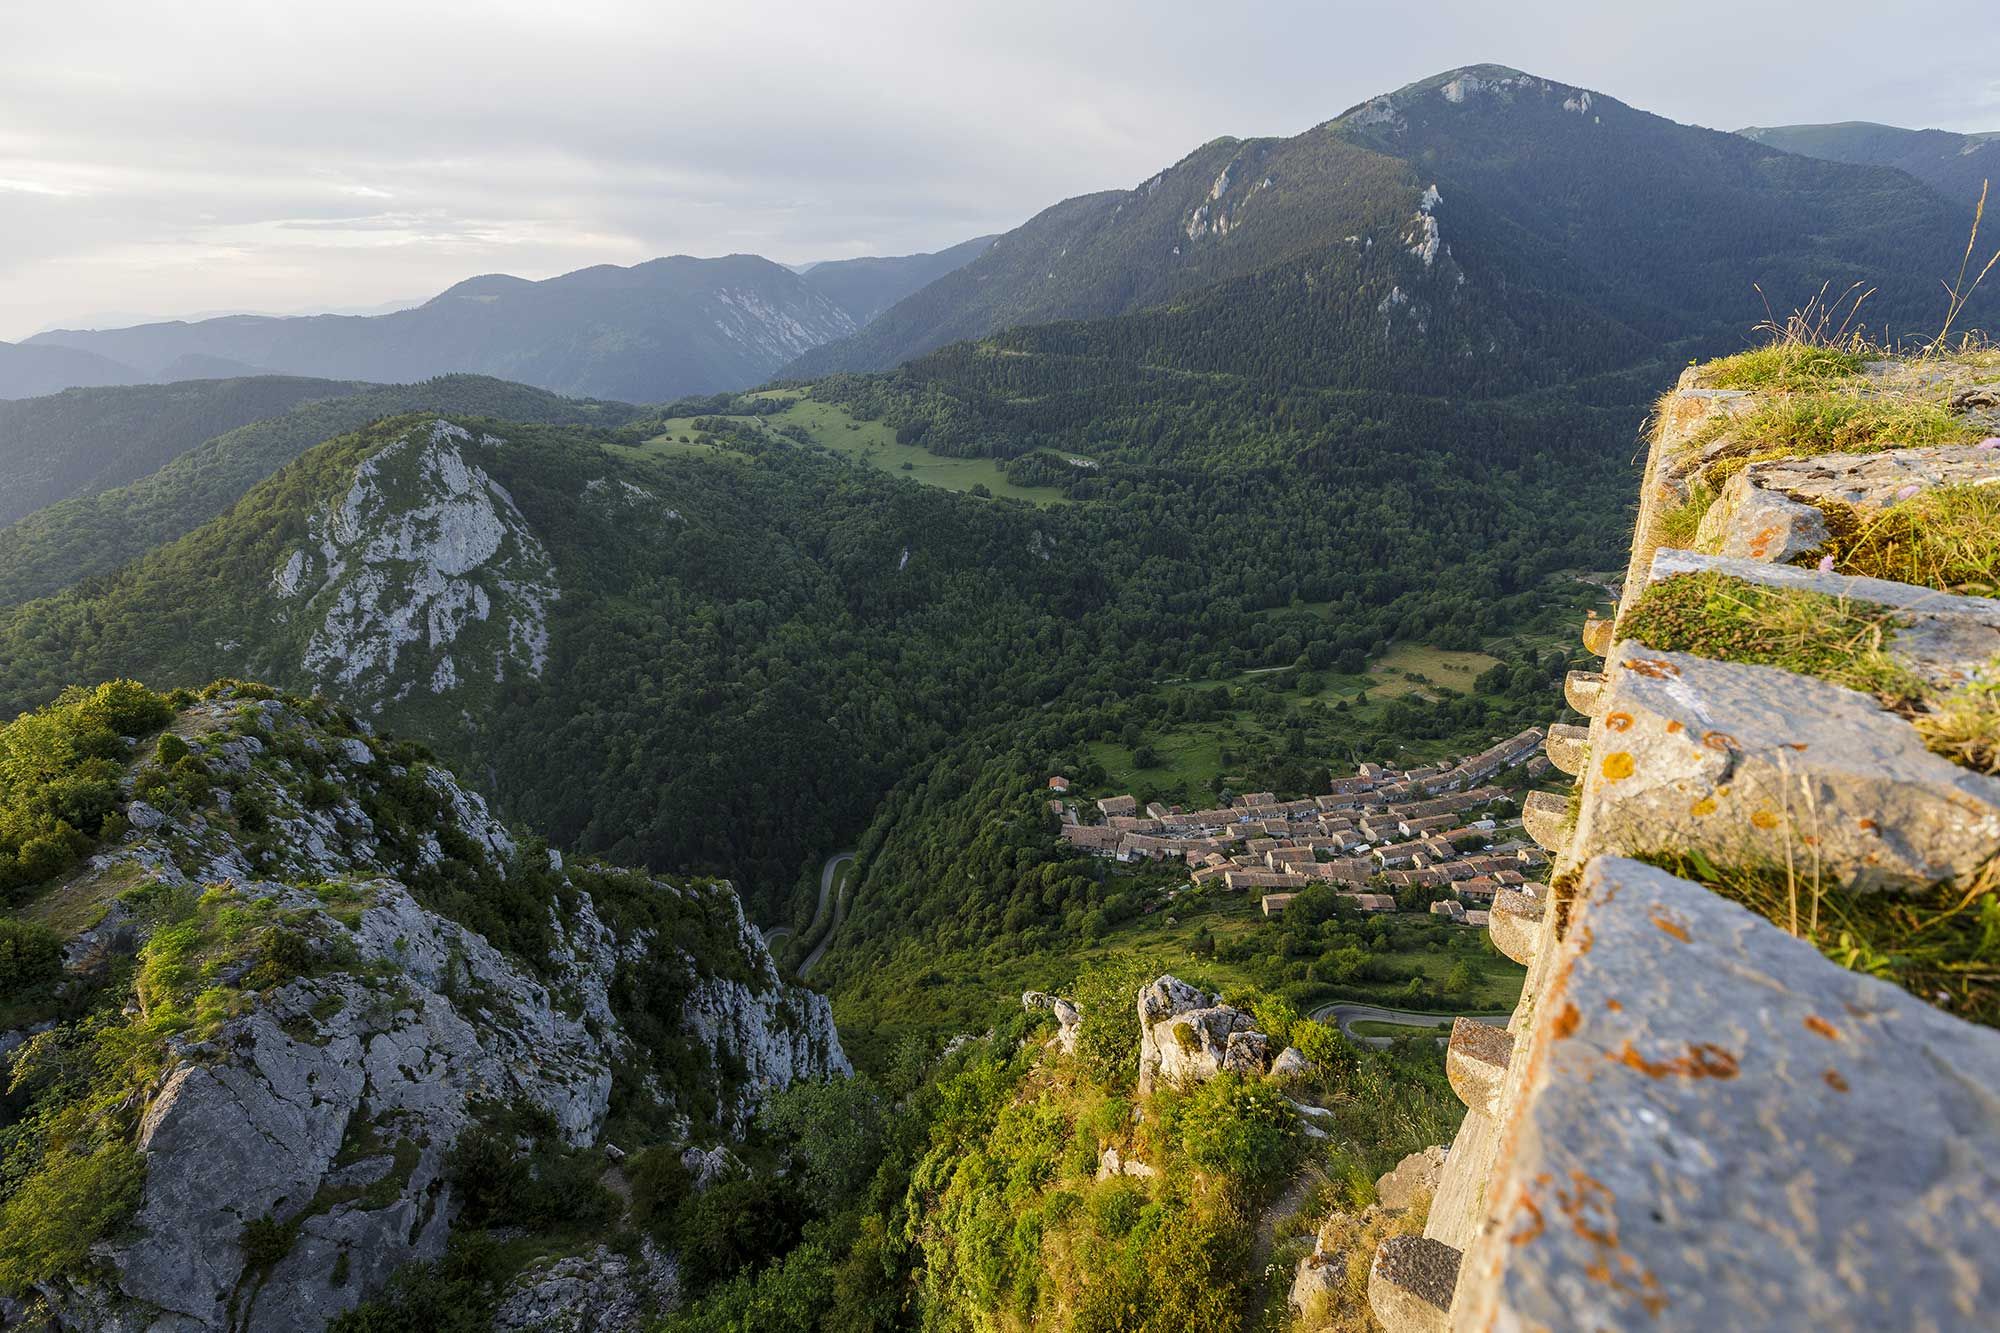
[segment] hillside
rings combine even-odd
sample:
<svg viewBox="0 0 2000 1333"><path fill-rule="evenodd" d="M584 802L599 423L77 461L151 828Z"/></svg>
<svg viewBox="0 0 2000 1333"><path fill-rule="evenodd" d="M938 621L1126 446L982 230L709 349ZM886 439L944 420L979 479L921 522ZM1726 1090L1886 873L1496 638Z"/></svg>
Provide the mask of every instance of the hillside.
<svg viewBox="0 0 2000 1333"><path fill-rule="evenodd" d="M1736 132L1756 142L1796 154L1843 163L1894 167L1930 185L1949 200L1970 202L1977 199L1985 183L2000 178L2000 133L1964 134L1934 129L1916 130L1859 121L1827 124L1762 127L1747 127Z"/></svg>
<svg viewBox="0 0 2000 1333"><path fill-rule="evenodd" d="M651 1183L682 1182L681 1154L724 1163L761 1103L791 1085L849 1072L823 998L784 983L727 884L664 881L599 865L567 867L537 844L522 845L419 747L378 737L343 710L235 682L166 697L125 681L70 693L57 706L0 728L0 1045L12 1075L0 1106L10 1169L0 1208L0 1285L10 1322L33 1310L60 1325L168 1318L183 1329L315 1329L381 1292L397 1269L439 1258L489 1227L511 1228L503 1269L532 1301L539 1269L580 1253L613 1275L605 1241L623 1219L614 1161L652 1162ZM628 1305L673 1301L678 1261L650 1241L615 1272Z"/></svg>
<svg viewBox="0 0 2000 1333"><path fill-rule="evenodd" d="M1325 340L1327 351L1352 340L1363 310L1429 324L1476 354L1553 352L1565 374L1658 357L1686 359L1668 344L1728 350L1763 312L1753 281L1777 302L1805 300L1823 284L1865 279L1880 288L1870 314L1900 333L1925 333L1938 275L1952 271L1970 221L1970 199L1947 201L1893 171L1823 163L1644 113L1604 95L1490 65L1448 72L1374 99L1294 139L1217 140L1135 189L1068 199L998 240L980 259L891 309L858 335L813 350L785 370L788 377L884 369L946 344L1025 324L1098 319L1160 307L1168 320L1207 293L1217 298L1182 322L1211 330L1242 290L1313 280L1353 287L1355 274L1385 275L1383 256L1401 250L1427 257L1424 271L1449 259L1451 284L1469 288L1419 310L1407 285L1377 280ZM1211 360L1257 344L1248 322L1213 332Z"/></svg>
<svg viewBox="0 0 2000 1333"><path fill-rule="evenodd" d="M894 257L866 257L816 263L803 272L806 282L844 310L858 327L866 325L898 301L979 257L996 237L988 235L969 240L936 252Z"/></svg>
<svg viewBox="0 0 2000 1333"><path fill-rule="evenodd" d="M0 607L42 597L114 569L218 515L253 485L313 445L387 415L419 410L466 412L518 421L619 426L638 412L626 405L574 399L483 377L457 375L405 386L328 385L319 381L259 380L148 389L79 390L13 405L14 446L26 455L95 458L108 435L114 444L136 437L151 458L172 456L160 469L122 486L60 501L0 528ZM313 385L297 394L309 400L278 415L262 418L210 437L222 409ZM180 405L183 411L158 411L163 403Z"/></svg>
<svg viewBox="0 0 2000 1333"><path fill-rule="evenodd" d="M141 381L170 374L191 377L259 372L403 383L459 372L495 376L570 395L648 402L751 386L819 343L854 332L877 309L972 256L977 242L932 255L836 262L802 276L754 255L707 259L676 256L625 267L604 264L536 282L500 274L469 278L413 309L378 316L230 317L98 331L59 331L40 334L16 348L0 348L0 356L49 365L33 380L24 366L16 393L5 394L7 371L0 367L0 397L48 392L66 385ZM121 362L132 370L100 365L100 359Z"/></svg>
<svg viewBox="0 0 2000 1333"><path fill-rule="evenodd" d="M200 442L247 424L283 414L307 400L336 398L361 391L359 384L275 378L192 381L161 386L72 389L50 396L0 403L0 526L69 497L96 494L146 476Z"/></svg>
<svg viewBox="0 0 2000 1333"><path fill-rule="evenodd" d="M72 386L93 386L136 382L147 378L132 368L97 354L68 347L0 342L0 400L51 394Z"/></svg>

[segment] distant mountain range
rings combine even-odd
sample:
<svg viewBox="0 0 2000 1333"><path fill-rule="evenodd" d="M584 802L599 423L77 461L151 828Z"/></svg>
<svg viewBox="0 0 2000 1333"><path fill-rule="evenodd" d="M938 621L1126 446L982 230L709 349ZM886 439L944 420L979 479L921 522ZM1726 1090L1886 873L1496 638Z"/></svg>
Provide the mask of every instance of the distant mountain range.
<svg viewBox="0 0 2000 1333"><path fill-rule="evenodd" d="M1895 167L1931 185L1948 197L1969 202L1977 198L1984 182L2000 180L2000 132L1965 134L1933 129L1913 130L1872 123L1856 122L1744 128L1737 133L1758 142L1793 153L1845 163Z"/></svg>
<svg viewBox="0 0 2000 1333"><path fill-rule="evenodd" d="M1865 156L1833 165L1758 140L1674 123L1601 94L1485 64L1452 71L1373 99L1293 139L1217 139L1135 188L1080 196L1054 205L995 241L981 256L892 307L859 332L808 351L784 371L786 378L885 370L948 344L1022 326L1150 313L1151 323L1198 322L1215 349L1259 347L1281 332L1232 327L1229 310L1244 306L1238 285L1318 274L1322 301L1372 267L1384 240L1420 259L1419 275L1450 274L1443 285L1395 280L1380 295L1385 326L1407 318L1429 332L1388 365L1369 353L1370 375L1434 373L1432 355L1513 357L1561 342L1570 370L1625 360L1662 341L1741 334L1762 311L1752 281L1776 301L1804 301L1825 281L1865 280L1881 289L1870 313L1907 333L1929 319L1944 256L1964 241L1973 196L1905 175L1929 159L1910 148L1896 170ZM1319 320L1307 327L1340 335L1291 369L1312 379L1359 356L1350 327Z"/></svg>
<svg viewBox="0 0 2000 1333"><path fill-rule="evenodd" d="M709 259L674 256L627 267L600 265L538 282L497 274L463 281L418 307L379 316L235 316L98 331L56 330L0 349L0 397L26 397L78 385L126 384L273 374L404 384L455 371L493 375L565 394L644 401L749 387L818 344L856 331L881 310L981 252L984 238L934 254L828 262L801 274L751 254Z"/></svg>

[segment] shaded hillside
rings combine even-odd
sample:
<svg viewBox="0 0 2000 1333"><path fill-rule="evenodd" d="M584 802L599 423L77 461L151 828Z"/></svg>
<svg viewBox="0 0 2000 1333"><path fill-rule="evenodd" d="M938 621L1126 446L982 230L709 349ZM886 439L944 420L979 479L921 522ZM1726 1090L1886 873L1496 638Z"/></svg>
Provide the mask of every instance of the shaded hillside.
<svg viewBox="0 0 2000 1333"><path fill-rule="evenodd" d="M894 304L937 279L973 261L990 246L995 237L988 234L933 253L893 257L866 257L817 263L804 272L805 281L840 306L859 326L864 326Z"/></svg>
<svg viewBox="0 0 2000 1333"><path fill-rule="evenodd" d="M350 395L365 386L320 380L269 377L231 380L199 380L160 386L80 388L50 396L0 403L0 524L10 523L28 513L68 497L94 494L145 476L200 442L249 423L283 414L304 401Z"/></svg>
<svg viewBox="0 0 2000 1333"><path fill-rule="evenodd" d="M77 386L93 386L143 381L147 376L106 357L69 347L0 342L0 400L41 396Z"/></svg>
<svg viewBox="0 0 2000 1333"><path fill-rule="evenodd" d="M814 345L852 331L857 325L838 305L791 271L754 255L712 259L668 257L624 268L604 264L538 282L498 274L468 279L416 308L381 316L233 317L101 331L60 331L37 335L25 348L82 350L128 363L144 378L188 357L221 358L285 373L401 384L455 371L489 374L568 394L651 401L754 384Z"/></svg>
<svg viewBox="0 0 2000 1333"><path fill-rule="evenodd" d="M1845 163L1894 167L1932 186L1949 199L1969 204L1977 199L1984 183L2000 178L2000 133L1964 134L1934 129L1914 130L1867 122L1744 128L1737 133L1756 142L1801 155Z"/></svg>
<svg viewBox="0 0 2000 1333"><path fill-rule="evenodd" d="M0 530L0 607L30 600L111 571L221 513L253 485L313 445L381 417L414 410L475 413L520 421L618 426L638 411L625 405L573 399L485 377L459 375L399 386L330 386L314 381L242 381L237 384L310 385L349 390L344 396L315 398L280 414L207 438L192 433L203 428L198 412L150 422L160 449L179 447L179 454L156 472L120 487L69 499L33 512ZM112 389L81 391L21 404L20 426L42 442L100 437L106 422L127 409L155 403L157 395L199 389L231 401L229 387L179 386L170 390ZM192 403L219 401L196 394Z"/></svg>

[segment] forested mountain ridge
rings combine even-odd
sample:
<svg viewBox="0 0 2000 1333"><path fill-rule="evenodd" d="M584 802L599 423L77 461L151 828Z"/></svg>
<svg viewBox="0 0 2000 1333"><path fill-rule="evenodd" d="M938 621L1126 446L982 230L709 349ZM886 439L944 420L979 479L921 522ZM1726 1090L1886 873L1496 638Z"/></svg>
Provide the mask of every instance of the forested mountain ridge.
<svg viewBox="0 0 2000 1333"><path fill-rule="evenodd" d="M388 415L413 411L460 412L530 423L622 425L641 410L621 404L566 398L541 390L479 376L451 375L413 385L372 386L289 380L212 381L151 388L79 390L0 407L0 420L18 432L13 443L31 455L61 452L90 466L108 443L123 448L128 437L115 429L104 442L104 423L128 411L147 412L163 398L186 402L190 411L149 414L129 427L154 456L173 454L164 467L124 485L48 505L0 529L0 608L40 597L113 570L218 515L253 485L313 445ZM321 385L291 410L209 436L221 412L256 386Z"/></svg>
<svg viewBox="0 0 2000 1333"><path fill-rule="evenodd" d="M68 347L0 342L0 400L50 394L74 386L95 386L138 382L148 378L133 368L97 354Z"/></svg>
<svg viewBox="0 0 2000 1333"><path fill-rule="evenodd" d="M936 252L893 257L868 257L818 262L803 270L805 281L840 306L859 327L867 324L898 301L978 257L997 237L988 234Z"/></svg>
<svg viewBox="0 0 2000 1333"><path fill-rule="evenodd" d="M1865 280L1879 288L1870 316L1902 334L1926 333L1937 279L1963 246L1972 201L1947 200L1895 171L1809 160L1734 136L1674 123L1590 91L1496 66L1468 66L1372 99L1293 139L1216 140L1136 189L1081 196L1056 205L997 241L984 256L893 308L857 335L814 349L785 370L793 378L844 370L879 371L947 344L1020 326L1178 309L1232 283L1270 286L1290 274L1347 272L1343 251L1370 257L1382 246L1458 263L1457 274L1488 297L1488 312L1461 322L1478 354L1503 356L1550 343L1566 374L1738 345L1744 328L1763 312L1751 286L1802 304L1821 284ZM1388 325L1408 310L1391 285L1374 294ZM1257 340L1247 330L1220 329L1211 341L1222 349ZM1232 299L1217 297L1201 310L1203 320L1226 314ZM1397 344L1392 355L1406 363L1414 346ZM1518 387L1510 368L1497 382Z"/></svg>
<svg viewBox="0 0 2000 1333"><path fill-rule="evenodd" d="M72 389L44 397L0 402L0 526L71 496L96 494L146 476L200 441L285 412L308 400L337 398L362 390L360 384L297 378L261 377L236 380L202 380L163 385Z"/></svg>
<svg viewBox="0 0 2000 1333"><path fill-rule="evenodd" d="M703 259L676 255L626 267L599 265L536 282L498 273L466 279L413 309L375 316L234 316L97 331L65 330L40 334L16 348L0 346L0 396L26 396L76 384L143 382L151 378L271 373L401 383L461 372L496 376L567 394L645 402L751 386L816 344L855 331L883 307L976 254L982 242L970 242L935 254L830 262L801 274L752 254ZM10 359L77 366L47 373L9 394L5 368Z"/></svg>
<svg viewBox="0 0 2000 1333"><path fill-rule="evenodd" d="M1977 199L1983 186L2000 177L2000 133L1966 134L1934 129L1915 130L1867 122L1849 122L1742 128L1737 133L1756 142L1801 155L1840 162L1894 167L1932 186L1949 199L1968 203Z"/></svg>

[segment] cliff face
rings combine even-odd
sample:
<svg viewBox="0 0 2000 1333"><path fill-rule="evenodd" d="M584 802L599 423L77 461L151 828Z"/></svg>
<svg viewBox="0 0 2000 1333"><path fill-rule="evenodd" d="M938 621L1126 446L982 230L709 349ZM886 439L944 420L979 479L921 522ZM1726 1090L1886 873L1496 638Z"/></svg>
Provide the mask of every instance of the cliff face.
<svg viewBox="0 0 2000 1333"><path fill-rule="evenodd" d="M1551 727L1547 754L1578 781L1569 797L1535 792L1523 808L1528 831L1557 857L1547 895L1498 894L1490 920L1495 946L1530 969L1519 1006L1504 1034L1459 1021L1446 1068L1469 1112L1448 1155L1424 1234L1383 1241L1370 1274L1370 1304L1388 1329L1980 1327L2000 1300L2000 990L2000 898L2000 609L1991 572L2000 543L2000 356L1976 352L1904 362L1853 349L1789 347L1691 369L1661 405L1629 571L1616 619L1591 619L1583 636L1605 669L1571 676L1565 694L1588 724Z"/></svg>
<svg viewBox="0 0 2000 1333"><path fill-rule="evenodd" d="M87 1263L37 1281L38 1295L64 1326L165 1330L314 1328L370 1295L403 1263L442 1255L465 1192L451 1160L469 1132L504 1123L573 1157L604 1143L609 1116L670 1141L738 1132L764 1090L849 1070L824 998L785 984L727 884L678 886L630 873L563 867L551 853L521 848L454 777L317 705L256 698L227 688L181 711L165 737L138 743L123 788L124 837L33 905L43 920L88 922L65 945L70 986L130 987L125 1007L0 1035L17 1084L57 1058L91 1058L105 1071L79 1097L133 1126L106 1149L134 1152L135 1209L93 1246ZM671 1289L671 1259L653 1254L653 1288ZM504 932L504 949L466 921ZM651 1305L623 1293L636 1318Z"/></svg>

